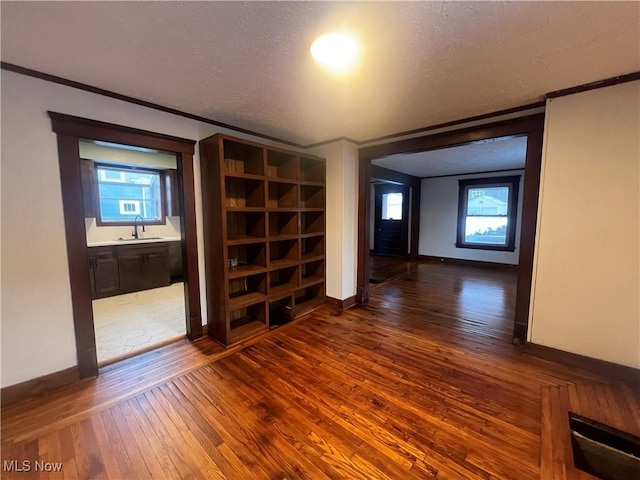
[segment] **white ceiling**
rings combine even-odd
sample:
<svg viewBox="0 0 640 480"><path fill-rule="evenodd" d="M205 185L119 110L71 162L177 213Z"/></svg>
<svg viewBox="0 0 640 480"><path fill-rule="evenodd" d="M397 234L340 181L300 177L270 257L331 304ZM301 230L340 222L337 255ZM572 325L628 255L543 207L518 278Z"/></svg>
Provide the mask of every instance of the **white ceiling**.
<svg viewBox="0 0 640 480"><path fill-rule="evenodd" d="M527 137L503 137L464 145L410 154L398 154L372 160L373 164L421 178L437 176L505 170L520 168L524 168L525 162Z"/></svg>
<svg viewBox="0 0 640 480"><path fill-rule="evenodd" d="M362 140L537 102L548 92L640 70L640 2L150 2L1 2L2 61L14 64L227 123L306 144L342 136ZM309 45L319 33L346 26L363 40L366 51L360 70L350 78L339 80L324 73L310 60Z"/></svg>

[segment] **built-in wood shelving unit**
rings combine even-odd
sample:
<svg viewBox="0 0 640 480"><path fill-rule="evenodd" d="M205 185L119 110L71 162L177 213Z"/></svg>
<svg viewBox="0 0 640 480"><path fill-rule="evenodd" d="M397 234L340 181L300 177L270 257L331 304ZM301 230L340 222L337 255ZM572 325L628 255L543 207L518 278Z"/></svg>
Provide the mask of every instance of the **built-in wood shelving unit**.
<svg viewBox="0 0 640 480"><path fill-rule="evenodd" d="M309 312L325 302L325 159L277 149L220 134L200 141L200 154L203 202L208 328L209 336L226 345L234 344L287 322L296 317Z"/></svg>

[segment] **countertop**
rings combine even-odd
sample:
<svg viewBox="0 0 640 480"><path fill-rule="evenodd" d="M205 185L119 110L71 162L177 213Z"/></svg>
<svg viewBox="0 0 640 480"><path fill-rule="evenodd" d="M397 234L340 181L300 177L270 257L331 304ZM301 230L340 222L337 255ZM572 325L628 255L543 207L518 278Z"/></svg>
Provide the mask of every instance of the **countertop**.
<svg viewBox="0 0 640 480"><path fill-rule="evenodd" d="M153 243L168 242L181 241L181 237L164 237L160 238L145 238L121 240L117 239L113 240L98 241L86 243L88 247L108 246L119 245L125 245L140 244Z"/></svg>

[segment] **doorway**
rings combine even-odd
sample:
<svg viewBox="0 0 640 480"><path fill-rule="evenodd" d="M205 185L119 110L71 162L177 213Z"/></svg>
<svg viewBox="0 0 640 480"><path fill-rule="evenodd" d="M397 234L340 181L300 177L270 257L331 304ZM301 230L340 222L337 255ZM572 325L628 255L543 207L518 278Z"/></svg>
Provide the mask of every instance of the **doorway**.
<svg viewBox="0 0 640 480"><path fill-rule="evenodd" d="M166 199L168 195L173 195L177 201L173 202L177 215L173 215L181 234L174 238L181 256L183 284L179 286L184 307L184 330L189 340L202 336L196 238L193 158L195 141L155 133L57 113L49 112L57 139L73 311L79 372L81 379L98 375L98 362L93 305L96 292L113 294L116 288L122 293L131 293L132 285L140 283L142 290L148 290L158 278L160 252L157 244L153 252L126 252L122 257L135 274L140 273L140 282L129 276L124 283L107 284L114 281L114 272L120 273L118 251L109 260L100 254L101 262L91 257L88 245L86 212L89 201L99 202L95 196L83 194L83 176L88 175L80 154L80 141L87 140L163 152L176 160L173 189L162 188L158 195ZM159 222L141 220L133 201L117 202L116 212L137 213L132 230L137 233L135 240L139 244L141 230ZM120 179L126 178L127 173L111 166L109 173L103 176ZM124 227L123 245L127 242L131 222L117 222L126 225L111 225L110 228ZM165 182L170 175L158 174ZM157 240L151 234L146 242ZM110 243L119 243L120 239L110 239ZM131 263L133 254L137 256L135 264ZM138 204L141 210L147 198ZM96 269L98 264L103 267L98 274ZM124 246L129 249L137 247L132 244ZM155 170L148 167L142 170L148 172ZM102 217L100 221L104 223L110 219ZM151 202L147 208L153 209ZM152 248L145 244L142 248Z"/></svg>
<svg viewBox="0 0 640 480"><path fill-rule="evenodd" d="M181 247L182 235L180 213L181 198L177 182L178 161L175 153L159 151L132 145L114 144L98 140L80 139L78 143L82 176L82 191L90 274L90 281L98 363L102 366L182 338L186 335L185 320L185 306Z"/></svg>
<svg viewBox="0 0 640 480"><path fill-rule="evenodd" d="M373 160L396 154L407 154L481 142L496 138L522 136L526 137L526 153L524 173L521 232L519 245L515 310L513 322L513 341L518 342L525 342L528 327L529 305L533 268L533 258L537 216L537 211L544 118L544 114L537 114L515 119L448 132L360 148L359 153L359 191L358 222L359 226L358 235L357 300L362 304L368 300L370 271L369 250L370 241L368 232L362 226L370 224L370 213L371 197L370 184L374 167Z"/></svg>
<svg viewBox="0 0 640 480"><path fill-rule="evenodd" d="M405 257L408 253L409 200L408 187L403 185L387 184L375 184L375 191L374 254L378 256Z"/></svg>

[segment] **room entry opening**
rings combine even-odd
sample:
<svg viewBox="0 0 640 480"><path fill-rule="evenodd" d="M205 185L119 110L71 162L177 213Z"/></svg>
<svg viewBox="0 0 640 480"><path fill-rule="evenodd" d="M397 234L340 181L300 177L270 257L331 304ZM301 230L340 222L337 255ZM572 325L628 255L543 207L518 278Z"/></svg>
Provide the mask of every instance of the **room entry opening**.
<svg viewBox="0 0 640 480"><path fill-rule="evenodd" d="M137 294L151 291L161 284L176 289L177 310L183 320L179 329L191 340L201 337L203 333L200 304L195 215L194 156L195 141L191 140L54 112L48 112L57 141L73 314L79 379L97 376L99 367L93 301L116 299L122 294ZM129 162L125 157L153 154L173 163L169 165L151 164L145 160ZM172 264L170 258L181 258L182 266ZM161 332L150 332L149 339ZM109 147L109 154L103 151L101 147ZM171 230L171 234L157 229ZM103 183L101 196L99 183ZM145 307L145 315L151 309ZM140 339L128 343L139 343Z"/></svg>
<svg viewBox="0 0 640 480"><path fill-rule="evenodd" d="M87 139L78 139L81 166L83 205L89 264L91 295L98 363L104 365L184 337L186 333L186 318L182 248L182 234L180 208L181 199L178 182L178 159L175 153Z"/></svg>

